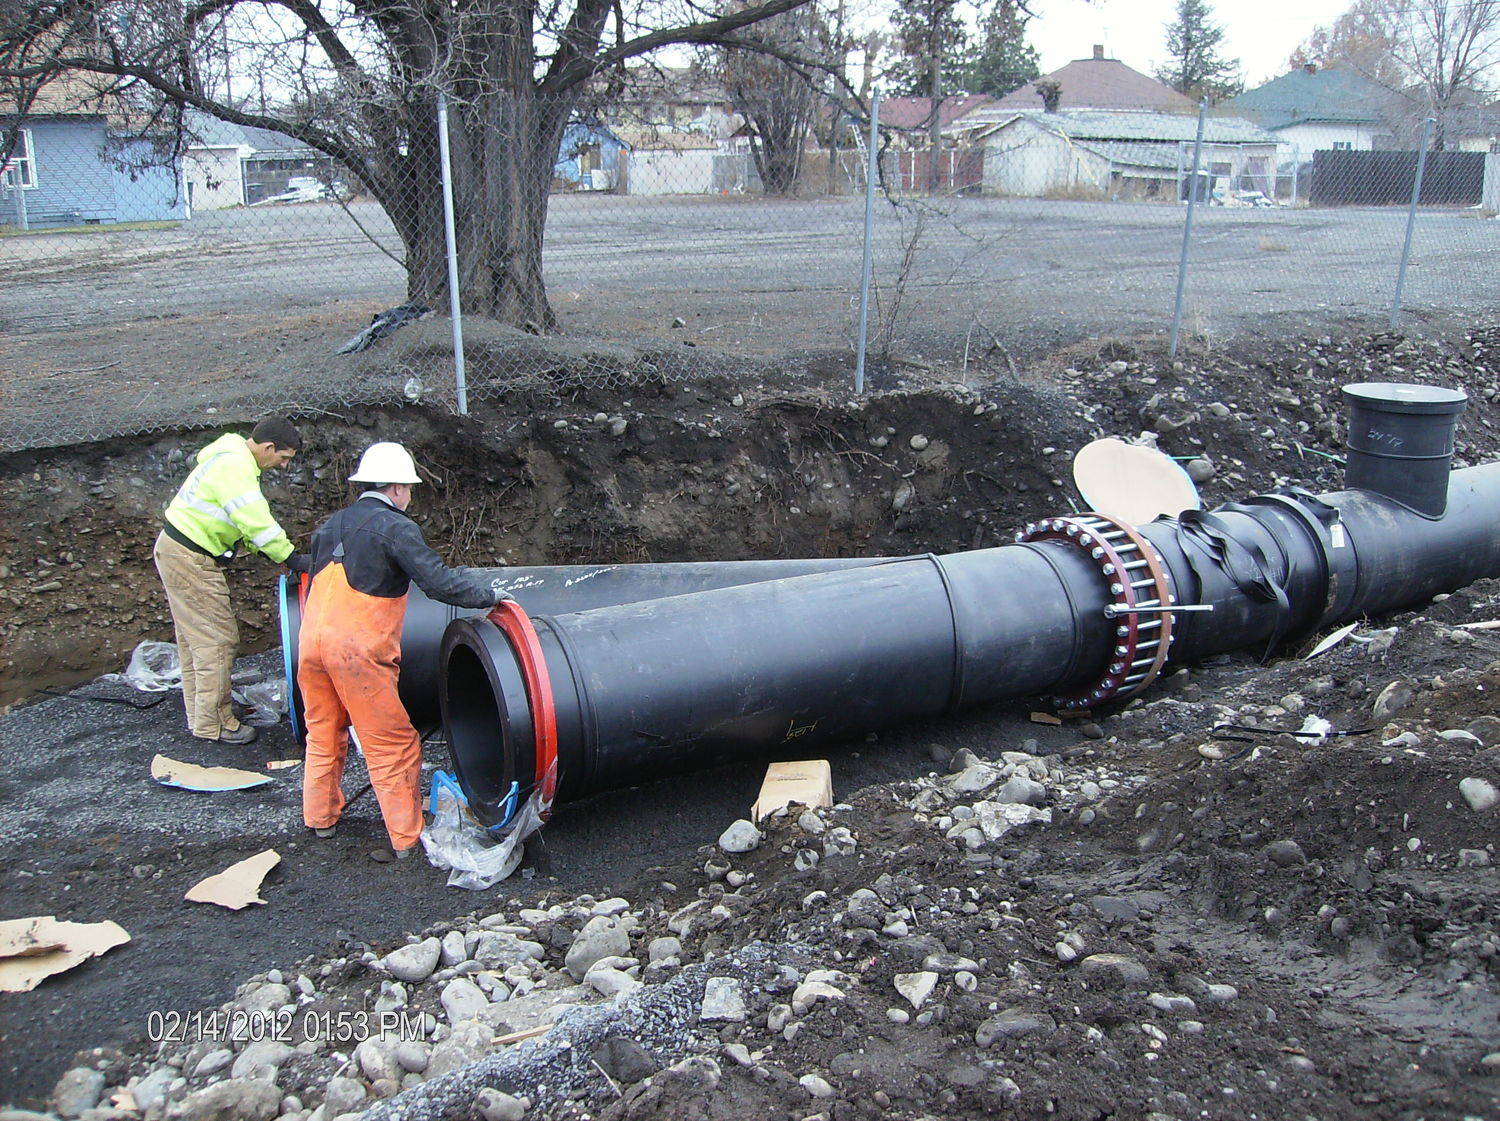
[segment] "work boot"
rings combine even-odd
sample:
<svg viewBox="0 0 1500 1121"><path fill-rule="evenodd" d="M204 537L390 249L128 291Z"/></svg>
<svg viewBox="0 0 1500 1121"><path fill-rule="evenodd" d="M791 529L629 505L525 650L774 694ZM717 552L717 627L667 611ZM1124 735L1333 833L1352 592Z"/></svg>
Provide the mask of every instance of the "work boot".
<svg viewBox="0 0 1500 1121"><path fill-rule="evenodd" d="M337 831L337 823L325 828L313 828L312 830L315 836L320 839L326 839L334 837Z"/></svg>
<svg viewBox="0 0 1500 1121"><path fill-rule="evenodd" d="M398 850L387 847L378 848L369 854L372 860L380 864L387 864L410 858L416 851L419 845L414 845L407 848Z"/></svg>
<svg viewBox="0 0 1500 1121"><path fill-rule="evenodd" d="M242 724L234 730L221 730L216 742L232 745L244 745L254 742L257 737L257 729L249 724Z"/></svg>

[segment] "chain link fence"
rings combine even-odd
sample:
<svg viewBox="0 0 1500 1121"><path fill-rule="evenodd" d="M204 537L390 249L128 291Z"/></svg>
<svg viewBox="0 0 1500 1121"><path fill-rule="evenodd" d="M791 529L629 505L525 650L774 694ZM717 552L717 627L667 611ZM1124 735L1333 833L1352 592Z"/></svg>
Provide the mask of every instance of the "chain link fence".
<svg viewBox="0 0 1500 1121"><path fill-rule="evenodd" d="M1195 163L1196 116L1141 109L1045 111L983 100L934 129L926 102L889 98L882 104L873 182L866 121L825 106L778 132L766 106L642 104L566 115L555 158L528 189L477 161L468 120L453 161L454 222L469 398L730 374L769 381L798 372L852 388L860 319L862 254L870 241L867 364L929 366L977 377L1065 344L1101 337L1167 336L1173 317L1188 200L1198 191L1179 324L1187 344L1211 346L1246 334L1278 337L1385 320L1391 313L1419 154L1352 150L1336 139L1309 151L1239 118L1208 115ZM181 147L119 132L107 116L61 113L24 119L0 192L0 362L6 373L0 447L15 450L252 417L275 409L304 413L413 400L456 401L444 254L441 161L401 153L410 171L376 180L284 135L198 118ZM1500 302L1500 153L1431 153L1415 215L1399 324L1415 331L1492 315ZM520 144L510 129L535 103L484 122L496 151Z"/></svg>

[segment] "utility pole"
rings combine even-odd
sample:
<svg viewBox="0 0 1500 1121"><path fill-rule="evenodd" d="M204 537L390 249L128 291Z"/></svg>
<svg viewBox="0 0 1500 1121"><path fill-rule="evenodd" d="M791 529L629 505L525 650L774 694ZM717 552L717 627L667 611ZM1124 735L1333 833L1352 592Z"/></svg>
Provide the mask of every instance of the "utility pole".
<svg viewBox="0 0 1500 1121"><path fill-rule="evenodd" d="M225 70L225 104L233 106L230 47L228 29L228 13L226 12L221 24L221 36Z"/></svg>
<svg viewBox="0 0 1500 1121"><path fill-rule="evenodd" d="M945 5L944 0L931 0L930 13L932 17L929 41L931 119L929 125L929 193L935 195L939 193L941 185L941 176L939 162L941 139L942 67L942 16Z"/></svg>

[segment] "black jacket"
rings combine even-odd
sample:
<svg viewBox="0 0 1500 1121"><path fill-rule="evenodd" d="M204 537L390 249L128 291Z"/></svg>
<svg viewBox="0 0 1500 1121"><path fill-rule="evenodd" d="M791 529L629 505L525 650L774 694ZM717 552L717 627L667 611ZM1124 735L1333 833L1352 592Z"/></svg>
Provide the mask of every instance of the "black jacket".
<svg viewBox="0 0 1500 1121"><path fill-rule="evenodd" d="M314 577L335 558L342 562L349 585L361 593L384 598L397 598L407 593L413 580L430 598L461 607L478 609L494 606L499 594L472 569L449 568L426 542L421 530L407 515L379 497L367 494L328 519L314 534L311 541L312 571Z"/></svg>

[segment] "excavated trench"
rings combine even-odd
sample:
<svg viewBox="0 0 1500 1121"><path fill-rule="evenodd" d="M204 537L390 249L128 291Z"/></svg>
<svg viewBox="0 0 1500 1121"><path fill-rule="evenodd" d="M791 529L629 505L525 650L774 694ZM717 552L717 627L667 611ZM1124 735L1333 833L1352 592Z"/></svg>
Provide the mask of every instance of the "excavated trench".
<svg viewBox="0 0 1500 1121"><path fill-rule="evenodd" d="M1072 510L1069 456L1094 435L1156 431L1169 454L1209 456L1216 468L1202 489L1209 505L1294 480L1320 492L1340 481L1340 381L1430 380L1470 390L1456 466L1496 459L1497 348L1450 354L1354 343L1309 346L1290 356L1201 357L1179 366L1111 344L1063 357L1036 383L888 391L859 402L831 393L773 394L750 381L501 399L462 421L436 409L360 410L307 420L308 447L289 472L266 479L270 501L292 533L304 535L351 493L343 481L367 442L400 439L433 474L416 511L431 541L451 560L484 565L876 555L958 551L1002 542L1030 518ZM1455 1091L1404 1075L1417 1047L1391 1041L1390 1016L1349 1010L1350 993L1398 991L1413 1008L1402 1031L1453 1008L1446 976L1470 988L1476 1016L1493 1016L1483 956L1495 904L1490 871L1457 866L1458 851L1485 845L1485 820L1454 806L1459 778L1494 774L1494 750L1437 738L1394 766L1380 736L1331 742L1320 754L1286 743L1211 765L1196 749L1223 704L1256 723L1304 702L1342 728L1364 727L1372 700L1394 679L1410 680L1431 728L1463 728L1479 715L1471 676L1497 656L1488 630L1458 644L1459 624L1494 618L1494 582L1431 606L1432 618L1396 617L1397 641L1336 650L1311 679L1303 662L1231 660L1173 678L1142 704L1088 729L1030 723L1026 706L904 727L830 753L837 795L874 808L855 823L879 867L919 864L926 883L957 891L975 883L944 842L911 834L911 815L885 784L914 781L964 747L987 759L1013 747L1140 772L1140 785L1100 808L1097 826L1065 825L1058 846L1019 844L995 883L1027 893L1038 939L1027 960L1047 958L1055 923L1079 923L1084 900L1164 887L1120 942L1160 973L1202 955L1247 992L1243 1021L1180 1046L1198 1072L1169 1086L1218 1094L1224 1070L1248 1065L1240 1042L1265 1034L1271 1008L1300 1035L1271 1035L1267 1047L1310 1047L1327 1071L1387 1072L1356 1087L1432 1116L1461 1114L1430 1105ZM121 922L133 944L28 994L0 996L0 1033L27 1046L0 1049L0 1097L38 1106L80 1046L121 1047L89 1059L122 1079L140 1052L150 1011L212 1008L252 973L397 945L406 934L492 901L455 892L420 861L384 870L365 857L381 830L373 798L357 801L338 837L314 847L302 830L295 769L267 786L223 796L164 790L147 777L151 753L253 767L297 753L284 724L232 759L192 750L175 704L139 711L67 698L21 704L0 720L0 798L10 807L0 837L7 917L34 914ZM0 457L0 703L120 667L135 642L171 634L149 553L160 513L193 451L223 427ZM603 794L554 818L500 894L527 906L585 892L647 901L674 883L693 893L705 844L749 805L763 768L750 762L710 772L685 798L679 782ZM263 906L232 913L182 903L188 884L271 846L283 856ZM273 566L254 559L236 563L231 576L247 649L274 647ZM1346 1107L1350 1092L1276 1069L1312 1116L1396 1116L1403 1108ZM1073 1084L1121 1086L1117 1068L1073 1062L1028 1100L1032 1116ZM1331 994L1379 1053L1298 1017ZM1299 837L1312 863L1268 875L1251 859L1268 840ZM1358 957L1326 951L1328 906L1353 917ZM783 918L776 900L806 895L794 876L739 936L774 934ZM1484 1051L1467 1027L1437 1057L1466 1071ZM926 1074L904 1036L892 1044L890 1068L917 1084ZM1002 956L967 920L951 932L954 951ZM804 1032L802 1059L826 1067L846 1045ZM1145 1103L1161 1088L1145 1067L1120 1094ZM1078 1010L1076 994L1062 990L1046 1009L1060 1022ZM945 1056L972 1045L972 1031L933 1038ZM774 886L785 873L768 847L759 875ZM1419 985L1380 962L1421 961ZM869 886L874 873L850 864L846 888ZM967 1097L934 1116L976 1116ZM1244 937L1250 923L1266 923L1263 943Z"/></svg>
<svg viewBox="0 0 1500 1121"><path fill-rule="evenodd" d="M640 386L634 394L502 403L463 418L419 408L316 418L303 423L308 445L287 472L267 475L264 487L278 517L298 541L352 494L345 479L363 447L378 438L405 442L432 477L413 509L431 542L453 562L480 565L598 563L883 555L995 545L1029 516L1067 506L1062 490L1067 459L1042 449L1073 445L1068 422L1047 421L1058 405L1044 392L1017 389L1008 399L947 390L892 394L855 405L816 396L753 399L732 384L686 389L659 384ZM171 639L170 622L149 556L162 508L187 468L188 458L217 431L202 430L12 456L0 463L0 504L10 510L0 531L0 595L14 608L0 630L0 703L15 703L40 688L71 684L119 666L142 638ZM279 641L271 590L278 568L251 556L232 565L231 578L246 651L265 650Z"/></svg>

